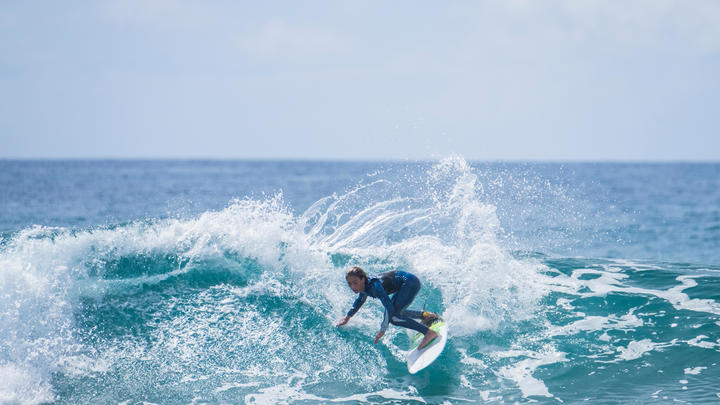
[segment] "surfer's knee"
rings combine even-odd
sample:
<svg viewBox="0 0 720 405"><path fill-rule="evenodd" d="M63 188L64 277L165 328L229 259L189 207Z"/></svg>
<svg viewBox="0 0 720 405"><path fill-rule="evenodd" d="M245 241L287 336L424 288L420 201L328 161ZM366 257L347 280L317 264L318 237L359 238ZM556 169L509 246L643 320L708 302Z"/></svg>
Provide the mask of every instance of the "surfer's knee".
<svg viewBox="0 0 720 405"><path fill-rule="evenodd" d="M403 319L399 318L395 316L392 316L390 319L390 323L397 326L402 326Z"/></svg>

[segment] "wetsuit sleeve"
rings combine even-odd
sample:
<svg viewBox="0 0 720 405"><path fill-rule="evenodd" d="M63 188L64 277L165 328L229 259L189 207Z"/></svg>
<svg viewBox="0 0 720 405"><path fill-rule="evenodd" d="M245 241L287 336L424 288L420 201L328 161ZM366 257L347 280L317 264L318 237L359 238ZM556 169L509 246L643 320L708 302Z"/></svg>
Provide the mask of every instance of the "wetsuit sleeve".
<svg viewBox="0 0 720 405"><path fill-rule="evenodd" d="M363 292L361 292L356 299L347 314L348 317L352 317L362 306L365 302L367 298L367 294Z"/></svg>
<svg viewBox="0 0 720 405"><path fill-rule="evenodd" d="M381 282L379 280L375 280L371 285L374 294L382 303L385 308L384 316L380 331L384 332L387 328L390 320L393 314L394 309L391 301L384 289Z"/></svg>

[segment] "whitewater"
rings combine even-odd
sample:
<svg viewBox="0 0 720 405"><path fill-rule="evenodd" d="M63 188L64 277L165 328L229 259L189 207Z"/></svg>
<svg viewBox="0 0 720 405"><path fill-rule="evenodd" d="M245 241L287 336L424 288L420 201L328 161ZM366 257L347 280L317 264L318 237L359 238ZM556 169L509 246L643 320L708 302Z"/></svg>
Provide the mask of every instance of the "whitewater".
<svg viewBox="0 0 720 405"><path fill-rule="evenodd" d="M580 403L717 403L720 399L720 164L515 164L467 162L459 156L432 162L392 162L0 161L0 404L156 403L161 404L240 403ZM394 270L411 271L424 282L413 308L425 305L449 322L449 341L440 359L417 375L409 375L404 361L411 334L393 326L378 345L372 343L383 315L378 300L369 300L345 328L333 327L355 299L344 280L345 269L357 265L372 273Z"/></svg>

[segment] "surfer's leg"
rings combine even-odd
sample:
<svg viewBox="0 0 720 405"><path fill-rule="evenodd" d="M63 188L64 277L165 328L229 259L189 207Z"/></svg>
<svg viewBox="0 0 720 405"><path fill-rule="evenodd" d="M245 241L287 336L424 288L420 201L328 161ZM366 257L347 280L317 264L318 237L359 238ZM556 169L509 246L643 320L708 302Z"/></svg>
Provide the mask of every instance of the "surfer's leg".
<svg viewBox="0 0 720 405"><path fill-rule="evenodd" d="M420 280L416 276L409 274L404 279L401 289L393 297L393 304L396 309L396 314L409 318L420 320L422 324L429 327L435 320L439 318L437 314L425 311L410 310L406 309L412 302L419 291L421 286ZM404 294L400 294L402 291Z"/></svg>
<svg viewBox="0 0 720 405"><path fill-rule="evenodd" d="M413 319L423 319L423 311L419 311L406 309L402 311L402 315L406 316Z"/></svg>
<svg viewBox="0 0 720 405"><path fill-rule="evenodd" d="M413 301L422 286L418 278L409 274L404 280L398 291L395 294L392 299L395 311L395 313L400 313L406 310L406 309Z"/></svg>
<svg viewBox="0 0 720 405"><path fill-rule="evenodd" d="M424 334L428 331L428 327L411 318L421 319L421 311L414 311L403 309L400 310L395 312L390 320L391 324L415 330ZM393 296L392 301L396 309L401 307L403 301L397 299L399 292ZM420 316L416 317L419 312ZM399 301L401 305L397 305Z"/></svg>
<svg viewBox="0 0 720 405"><path fill-rule="evenodd" d="M398 291L393 297L392 300L395 310L395 312L389 321L395 325L411 329L419 332L424 335L423 340L419 343L418 349L423 349L438 336L438 333L432 330L427 326L412 319L410 315L416 316L419 314L422 319L422 311L409 311L406 309L412 302L419 291L421 284L418 278L413 276L407 278Z"/></svg>
<svg viewBox="0 0 720 405"><path fill-rule="evenodd" d="M421 311L412 311L406 309L413 301L420 289L421 285L419 280L414 277L408 277L397 292L392 298L392 301L395 311L390 320L391 324L415 330L424 334L428 331L428 327L411 318L421 319L422 315Z"/></svg>
<svg viewBox="0 0 720 405"><path fill-rule="evenodd" d="M392 315L390 322L394 325L399 326L411 329L419 332L423 334L427 333L429 329L428 327L408 317L401 315Z"/></svg>

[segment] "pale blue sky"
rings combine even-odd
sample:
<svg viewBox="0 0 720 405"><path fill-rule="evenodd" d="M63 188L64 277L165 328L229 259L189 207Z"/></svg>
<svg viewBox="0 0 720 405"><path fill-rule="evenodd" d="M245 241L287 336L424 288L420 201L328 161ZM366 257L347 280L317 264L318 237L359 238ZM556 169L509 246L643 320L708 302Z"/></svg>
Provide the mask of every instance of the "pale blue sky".
<svg viewBox="0 0 720 405"><path fill-rule="evenodd" d="M0 10L0 157L19 158L123 157L349 159L422 159L458 154L471 160L720 160L720 0L585 1L581 0L436 2L424 1L292 1L282 2L110 0L61 2L3 1Z"/></svg>

